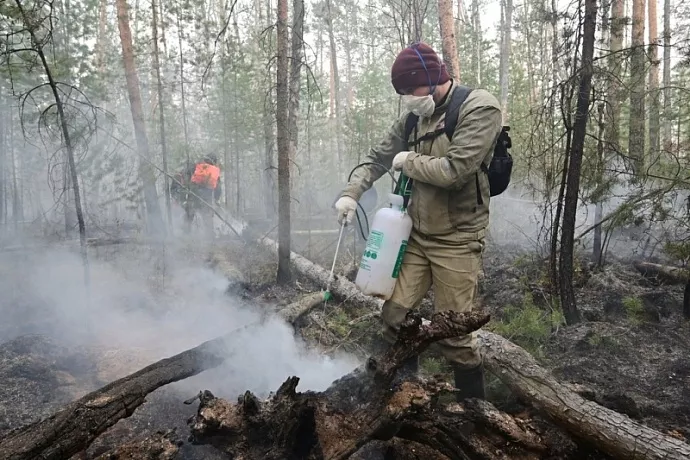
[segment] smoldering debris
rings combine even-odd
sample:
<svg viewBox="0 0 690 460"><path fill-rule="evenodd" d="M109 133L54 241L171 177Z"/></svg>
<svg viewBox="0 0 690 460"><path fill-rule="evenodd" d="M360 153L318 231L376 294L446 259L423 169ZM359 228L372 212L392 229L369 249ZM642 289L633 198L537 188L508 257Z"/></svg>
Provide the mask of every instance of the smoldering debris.
<svg viewBox="0 0 690 460"><path fill-rule="evenodd" d="M84 288L81 262L78 255L64 250L53 250L40 254L1 254L0 262L4 275L0 280L0 314L4 319L0 324L0 344L30 334L40 334L64 347L91 350L89 357L97 361L93 385L103 384L124 376L146 365L242 327L228 347L229 358L223 366L170 386L185 399L204 388L212 389L220 395L232 397L248 389L259 395L266 395L290 375L300 375L300 390L323 390L334 380L349 372L360 363L353 357L330 358L311 351L295 336L291 326L278 319L263 319L260 312L227 295L228 280L185 253L177 253L169 247L162 256L149 248L125 248L110 255L107 260L91 260L91 285L88 293Z"/></svg>

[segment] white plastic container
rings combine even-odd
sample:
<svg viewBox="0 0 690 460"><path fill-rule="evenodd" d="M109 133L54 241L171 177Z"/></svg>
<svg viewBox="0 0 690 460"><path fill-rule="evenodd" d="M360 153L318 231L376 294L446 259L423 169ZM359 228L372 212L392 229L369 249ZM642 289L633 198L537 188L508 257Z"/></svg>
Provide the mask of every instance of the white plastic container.
<svg viewBox="0 0 690 460"><path fill-rule="evenodd" d="M390 193L389 198L390 206L379 210L374 217L355 281L356 286L365 294L381 298L387 300L392 296L398 276L407 244L412 228L412 219L403 208L403 196Z"/></svg>

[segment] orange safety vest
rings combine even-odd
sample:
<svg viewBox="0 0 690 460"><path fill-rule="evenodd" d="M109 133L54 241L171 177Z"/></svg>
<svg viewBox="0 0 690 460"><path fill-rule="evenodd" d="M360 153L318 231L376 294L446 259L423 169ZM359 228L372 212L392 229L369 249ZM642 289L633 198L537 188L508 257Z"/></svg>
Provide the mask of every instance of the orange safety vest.
<svg viewBox="0 0 690 460"><path fill-rule="evenodd" d="M191 178L191 182L198 185L213 189L216 188L220 175L220 168L211 164L203 163L196 164L195 170Z"/></svg>

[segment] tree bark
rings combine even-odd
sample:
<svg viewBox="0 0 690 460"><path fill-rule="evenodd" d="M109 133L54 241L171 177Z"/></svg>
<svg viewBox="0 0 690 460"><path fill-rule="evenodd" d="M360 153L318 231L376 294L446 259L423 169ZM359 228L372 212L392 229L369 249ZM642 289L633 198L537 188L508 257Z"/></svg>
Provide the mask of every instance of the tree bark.
<svg viewBox="0 0 690 460"><path fill-rule="evenodd" d="M645 18L645 0L633 0L632 30L631 35L630 82L630 107L629 140L628 148L634 174L639 177L644 174L645 164L645 76L645 59L644 40Z"/></svg>
<svg viewBox="0 0 690 460"><path fill-rule="evenodd" d="M182 43L182 34L180 5L178 5L176 16L178 35L179 58L180 72L180 84L181 100L182 116L184 140L184 148L187 164L189 165L191 160L189 153L189 141L187 117L186 106L186 100L184 74L184 63Z"/></svg>
<svg viewBox="0 0 690 460"><path fill-rule="evenodd" d="M118 23L122 49L123 61L130 105L138 151L141 157L139 161L139 171L143 186L145 202L151 228L155 234L161 234L165 232L165 228L161 214L156 189L154 172L151 166L152 162L144 119L138 78L134 61L134 56L132 44L132 37L129 23L128 8L126 0L116 0Z"/></svg>
<svg viewBox="0 0 690 460"><path fill-rule="evenodd" d="M340 103L340 78L337 61L337 49L333 24L333 8L330 0L326 0L326 9L325 20L328 32L330 51L330 79L331 84L330 95L332 125L334 129L334 133L336 145L338 172L343 165L343 154L341 142L341 131L340 120L341 116Z"/></svg>
<svg viewBox="0 0 690 460"><path fill-rule="evenodd" d="M276 90L277 104L276 117L278 154L279 208L279 237L277 283L286 283L291 280L290 265L290 225L291 190L290 183L290 136L288 122L289 91L288 82L289 39L287 22L288 18L288 5L287 0L278 0L277 17L277 79Z"/></svg>
<svg viewBox="0 0 690 460"><path fill-rule="evenodd" d="M674 285L684 284L688 281L690 274L687 269L671 266L647 262L635 262L634 266L642 276L656 279L661 282Z"/></svg>
<svg viewBox="0 0 690 460"><path fill-rule="evenodd" d="M408 418L414 421L416 413L432 414L435 396L442 391L450 389L447 384L422 384L394 381L397 371L405 359L418 354L436 341L470 332L488 322L488 316L480 313L457 314L453 312L436 313L429 324L423 326L421 316L409 312L402 326L396 343L386 351L369 358L366 364L336 381L325 392L295 392L299 377L289 377L269 401L262 402L249 392L245 393L236 405L217 398L207 391L200 395L201 402L196 416L189 421L192 443L210 443L233 457L276 459L292 458L347 459L373 438L387 440L395 436ZM528 437L525 433L520 440L517 435L512 447L518 455L526 451L545 451L544 447L533 437L533 444L519 442ZM445 424L448 432L455 428L453 422ZM417 440L429 444L430 438ZM422 415L415 420L426 420Z"/></svg>
<svg viewBox="0 0 690 460"><path fill-rule="evenodd" d="M304 16L305 12L304 7L304 0L293 0L293 15L291 45L291 54L289 84L289 109L288 118L289 144L289 151L291 166L290 177L294 180L296 173L294 175L299 133L298 124L300 100L301 75L302 61L303 33Z"/></svg>
<svg viewBox="0 0 690 460"><path fill-rule="evenodd" d="M157 82L157 91L159 110L159 116L161 143L162 160L164 175L165 198L168 227L172 232L172 214L168 164L168 156L166 139L165 124L163 89L160 66L160 62L158 40L158 16L156 4L156 0L152 0L151 6L152 10L152 34L153 44L154 64Z"/></svg>
<svg viewBox="0 0 690 460"><path fill-rule="evenodd" d="M442 55L448 71L451 77L458 82L460 81L460 67L456 41L456 35L453 11L453 4L452 0L438 0L439 25L442 42Z"/></svg>
<svg viewBox="0 0 690 460"><path fill-rule="evenodd" d="M502 7L501 42L501 46L499 66L499 76L500 98L501 107L503 115L504 124L508 123L509 117L508 103L509 89L510 62L511 48L512 17L513 11L513 0L501 0Z"/></svg>
<svg viewBox="0 0 690 460"><path fill-rule="evenodd" d="M623 43L623 35L626 19L624 16L625 0L612 0L611 13L609 46L610 52L607 62L609 72L607 88L608 98L607 126L608 124L606 139L608 145L608 149L616 153L620 152L620 125L621 103L622 98L619 79L621 74L621 63L623 58L621 54Z"/></svg>
<svg viewBox="0 0 690 460"><path fill-rule="evenodd" d="M581 316L577 308L573 287L573 263L574 237L582 161L589 110L589 106L593 68L593 59L597 13L597 5L596 0L585 0L585 14L583 28L582 57L582 66L573 132L572 149L570 154L564 205L559 264L559 276L561 303L566 320L569 325L574 324L581 321Z"/></svg>
<svg viewBox="0 0 690 460"><path fill-rule="evenodd" d="M94 460L174 460L178 458L180 440L174 432L158 432L143 439L128 442L112 450L97 456Z"/></svg>
<svg viewBox="0 0 690 460"><path fill-rule="evenodd" d="M655 162L660 150L660 103L659 80L659 66L660 64L658 55L659 45L657 10L657 0L648 0L649 46L649 52L648 54L650 62L649 75L649 95L650 99L649 118L649 154L650 162Z"/></svg>
<svg viewBox="0 0 690 460"><path fill-rule="evenodd" d="M663 123L663 144L664 148L670 148L672 132L671 111L671 46L671 0L664 0L664 14L663 37L663 59L664 63L663 70Z"/></svg>

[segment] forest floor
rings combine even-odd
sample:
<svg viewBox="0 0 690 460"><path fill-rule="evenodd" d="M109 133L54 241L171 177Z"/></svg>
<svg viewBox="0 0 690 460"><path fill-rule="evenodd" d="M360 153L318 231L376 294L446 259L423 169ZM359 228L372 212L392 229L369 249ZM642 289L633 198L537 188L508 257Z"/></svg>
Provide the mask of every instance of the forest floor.
<svg viewBox="0 0 690 460"><path fill-rule="evenodd" d="M87 335L74 305L81 300L73 291L80 281L79 259L59 256L46 260L46 254L0 253L0 293L0 315L7 320L0 325L0 436L13 428L48 415L62 405L165 356L176 353L227 331L227 325L213 316L227 311L236 325L248 323L257 315L249 310L275 311L307 292L324 289L300 278L286 287L272 284L277 265L271 254L227 240L207 249L186 241L166 250L134 245L119 245L92 250L94 275L91 307L99 312ZM543 262L519 249L489 246L485 258L479 306L493 314L488 327L529 350L562 381L571 383L586 397L678 438L690 439L690 327L681 317L681 287L657 286L639 275L624 261L614 261L598 272L583 268L577 272L577 301L586 320L576 326L565 327L560 314L551 310ZM94 458L120 443L161 430L175 429L180 439L186 441L186 421L195 411L195 406L181 403L204 388L222 397L234 398L247 389L261 392L276 387L290 373L305 378L306 385L324 385L315 377L303 376L301 372L338 376L339 367L330 362L302 361L284 351L287 346L261 347L242 335L247 357L157 391L129 418L118 422L89 448L86 458ZM379 317L359 307L333 300L324 306L318 306L295 325L307 348L332 357L347 372L380 345ZM488 377L488 397L500 408L512 413L525 410L495 378ZM422 374L450 377L450 370L433 347L422 355ZM178 459L223 459L213 448L184 443ZM295 365L269 371L260 361L278 352ZM330 268L332 251L325 250L311 259ZM346 251L337 270L352 270ZM55 272L55 262L64 266L57 280L46 276ZM420 308L431 313L433 291ZM53 306L51 296L67 298ZM115 309L122 314L106 316Z"/></svg>

